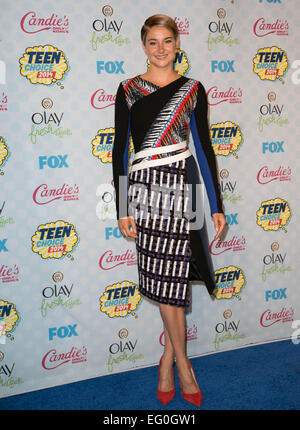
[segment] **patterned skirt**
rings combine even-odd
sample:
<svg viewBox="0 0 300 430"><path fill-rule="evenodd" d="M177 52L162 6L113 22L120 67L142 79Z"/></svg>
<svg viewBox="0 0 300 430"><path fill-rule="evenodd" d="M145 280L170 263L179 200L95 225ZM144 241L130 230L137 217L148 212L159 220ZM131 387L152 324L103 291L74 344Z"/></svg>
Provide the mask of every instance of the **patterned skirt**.
<svg viewBox="0 0 300 430"><path fill-rule="evenodd" d="M212 283L212 277L199 272L199 265L192 256L191 243L189 206L192 202L191 187L185 185L191 183L191 179L196 182L195 175L187 175L191 168L197 169L194 157L189 157L166 165L145 168L129 173L129 189L128 193L129 215L134 217L137 229L136 245L139 283L139 290L142 295L160 303L178 306L190 306L190 294L189 281L192 280L191 271L194 268L194 278ZM197 238L194 236L194 245Z"/></svg>

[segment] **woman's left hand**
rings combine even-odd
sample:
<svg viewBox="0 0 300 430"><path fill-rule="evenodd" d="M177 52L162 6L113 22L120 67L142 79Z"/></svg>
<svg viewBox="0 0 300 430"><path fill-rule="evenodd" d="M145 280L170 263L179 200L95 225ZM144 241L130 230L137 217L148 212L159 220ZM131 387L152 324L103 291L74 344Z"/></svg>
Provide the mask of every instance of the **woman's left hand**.
<svg viewBox="0 0 300 430"><path fill-rule="evenodd" d="M221 234L226 224L226 219L223 213L215 213L211 216L213 217L214 227L217 233L216 234L214 238L215 241Z"/></svg>

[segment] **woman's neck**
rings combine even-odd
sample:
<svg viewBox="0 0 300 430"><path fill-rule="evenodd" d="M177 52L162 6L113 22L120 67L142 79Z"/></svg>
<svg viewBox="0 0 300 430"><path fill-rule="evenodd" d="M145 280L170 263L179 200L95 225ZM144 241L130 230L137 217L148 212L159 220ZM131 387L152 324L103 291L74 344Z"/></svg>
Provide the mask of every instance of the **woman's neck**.
<svg viewBox="0 0 300 430"><path fill-rule="evenodd" d="M149 70L140 77L142 77L149 80L154 83L158 85L165 85L179 77L179 73L172 69L161 70L163 69L155 69L150 66Z"/></svg>

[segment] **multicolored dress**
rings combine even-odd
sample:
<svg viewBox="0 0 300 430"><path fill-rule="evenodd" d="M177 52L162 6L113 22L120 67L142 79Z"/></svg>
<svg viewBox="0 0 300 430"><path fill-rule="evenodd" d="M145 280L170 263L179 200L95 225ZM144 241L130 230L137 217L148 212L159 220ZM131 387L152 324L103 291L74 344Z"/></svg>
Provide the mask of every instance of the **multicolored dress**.
<svg viewBox="0 0 300 430"><path fill-rule="evenodd" d="M205 222L203 218L203 196L197 162L189 148L189 138L191 130L196 156L208 197L211 216L215 213L224 213L218 183L216 162L210 139L207 118L207 101L204 87L199 81L182 76L164 87L160 87L138 75L121 82L118 88L115 103L115 136L112 154L113 176L115 191L117 219L128 216L133 216L137 227L136 245L139 281L139 291L143 296L160 303L178 306L188 306L190 302L190 281L202 281L211 295L216 287ZM129 143L131 135L134 148L134 156L129 169Z"/></svg>

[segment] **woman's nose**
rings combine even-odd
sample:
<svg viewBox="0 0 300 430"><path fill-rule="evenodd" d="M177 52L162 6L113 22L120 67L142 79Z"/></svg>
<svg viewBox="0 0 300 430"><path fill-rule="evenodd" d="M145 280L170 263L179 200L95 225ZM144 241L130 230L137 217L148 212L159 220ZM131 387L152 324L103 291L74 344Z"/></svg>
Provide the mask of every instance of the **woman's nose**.
<svg viewBox="0 0 300 430"><path fill-rule="evenodd" d="M158 50L159 52L163 52L164 50L164 44L162 43L158 43Z"/></svg>

